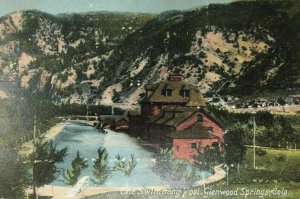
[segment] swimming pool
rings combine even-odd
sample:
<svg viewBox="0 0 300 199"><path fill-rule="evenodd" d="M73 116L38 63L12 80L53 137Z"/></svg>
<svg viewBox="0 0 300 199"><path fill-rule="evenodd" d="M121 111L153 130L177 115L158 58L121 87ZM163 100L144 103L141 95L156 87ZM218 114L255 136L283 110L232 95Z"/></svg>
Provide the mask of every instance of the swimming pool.
<svg viewBox="0 0 300 199"><path fill-rule="evenodd" d="M97 150L100 146L105 148L109 154L109 165L112 167L115 161L117 153L126 158L130 158L133 153L137 161L137 165L130 176L124 176L123 172L117 171L112 172L112 176L105 183L101 185L94 184L91 179L89 182L90 187L100 186L101 187L131 187L154 186L163 185L166 183L157 174L152 171L152 167L155 163L154 154L140 146L135 138L130 137L124 133L110 131L106 134L101 133L93 127L74 122L66 123L66 124L62 131L53 139L58 148L68 147L68 154L63 163L58 164L58 167L67 169L71 167L71 162L75 157L78 150L80 153L81 157L88 159L88 167L81 172L81 177L86 176L93 178L93 159L97 157ZM62 175L61 175L50 185L63 186L67 186L64 181ZM211 175L210 173L206 172L203 176L207 177Z"/></svg>

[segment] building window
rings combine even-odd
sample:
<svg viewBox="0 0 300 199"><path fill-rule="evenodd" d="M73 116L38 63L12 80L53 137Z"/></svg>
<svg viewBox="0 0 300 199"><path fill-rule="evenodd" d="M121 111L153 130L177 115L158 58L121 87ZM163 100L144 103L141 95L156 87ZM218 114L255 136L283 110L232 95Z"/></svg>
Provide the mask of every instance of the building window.
<svg viewBox="0 0 300 199"><path fill-rule="evenodd" d="M172 89L165 89L165 96L168 97L172 96Z"/></svg>
<svg viewBox="0 0 300 199"><path fill-rule="evenodd" d="M199 122L203 122L203 117L200 113L198 116L197 114L197 121Z"/></svg>
<svg viewBox="0 0 300 199"><path fill-rule="evenodd" d="M197 149L197 143L191 143L191 148L193 149Z"/></svg>

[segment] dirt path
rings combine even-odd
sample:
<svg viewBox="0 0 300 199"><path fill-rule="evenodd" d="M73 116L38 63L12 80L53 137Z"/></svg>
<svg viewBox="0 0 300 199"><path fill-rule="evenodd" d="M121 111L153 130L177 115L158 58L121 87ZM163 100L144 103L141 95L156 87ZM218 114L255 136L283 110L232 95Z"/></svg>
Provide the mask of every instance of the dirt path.
<svg viewBox="0 0 300 199"><path fill-rule="evenodd" d="M203 180L200 180L196 182L194 186L201 186L205 184L208 184L219 181L226 177L226 173L222 168L221 169L222 165L219 165L214 167L214 175L211 176Z"/></svg>
<svg viewBox="0 0 300 199"><path fill-rule="evenodd" d="M167 185L156 186L136 187L89 187L84 189L74 197L68 197L68 192L69 194L72 189L72 187L62 186L55 186L47 185L38 189L38 192L40 196L50 196L54 198L52 199L66 199L70 198L77 199L83 198L87 196L95 195L103 193L112 192L122 192L138 190L146 190L146 189L159 191L160 190L167 190L171 189L171 187ZM214 182L219 181L226 177L226 172L222 169L222 165L219 165L214 168L214 175L211 176L206 179L197 181L194 185L194 187L201 186L205 184L209 184ZM29 194L33 191L29 189L25 192Z"/></svg>
<svg viewBox="0 0 300 199"><path fill-rule="evenodd" d="M57 134L61 132L65 125L65 123L59 123L49 129L44 135L46 140L50 140L54 138ZM27 156L31 154L33 150L33 143L34 142L30 141L23 144L20 151L19 150L19 154L23 156Z"/></svg>
<svg viewBox="0 0 300 199"><path fill-rule="evenodd" d="M139 187L90 187L86 188L75 196L69 197L71 196L67 196L70 191L71 191L72 187L54 186L47 185L38 189L38 194L41 196L50 196L54 198L52 199L70 199L70 198L74 199L78 199L83 198L87 196L95 195L103 193L112 192L121 192L137 190L153 189L154 190L163 190L170 189L170 187L168 186L159 186ZM25 191L27 192L25 193L31 194L33 190L29 189Z"/></svg>

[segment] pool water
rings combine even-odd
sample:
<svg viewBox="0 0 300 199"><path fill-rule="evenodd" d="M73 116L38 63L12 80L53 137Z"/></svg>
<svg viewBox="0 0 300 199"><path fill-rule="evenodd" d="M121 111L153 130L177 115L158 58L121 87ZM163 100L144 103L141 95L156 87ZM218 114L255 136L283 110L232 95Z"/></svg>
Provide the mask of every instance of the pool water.
<svg viewBox="0 0 300 199"><path fill-rule="evenodd" d="M88 167L82 170L80 178L84 176L90 176L89 186L92 187L98 186L105 187L132 187L151 186L164 185L165 183L157 174L152 171L155 160L153 156L154 154L148 151L138 144L135 138L130 137L124 133L118 133L110 131L106 134L101 133L93 127L78 123L71 122L66 124L62 131L53 140L58 148L68 147L68 154L66 157L64 162L57 164L59 168L71 169L71 162L76 156L77 151L80 151L80 156L88 160ZM118 153L123 157L129 159L131 154L134 154L137 164L130 176L125 176L121 171L113 171L110 178L102 185L94 184L91 178L93 178L93 164L92 159L97 159L97 150L100 146L105 148L109 154L109 166L113 167L115 161L115 157ZM62 175L61 175L50 185L62 186L66 186ZM203 176L207 177L211 175L207 171Z"/></svg>

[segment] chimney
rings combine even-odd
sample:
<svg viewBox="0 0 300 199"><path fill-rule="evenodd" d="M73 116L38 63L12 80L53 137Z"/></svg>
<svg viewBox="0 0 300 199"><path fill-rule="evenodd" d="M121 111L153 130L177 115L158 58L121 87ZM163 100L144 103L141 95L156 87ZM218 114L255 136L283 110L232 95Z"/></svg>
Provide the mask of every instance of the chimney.
<svg viewBox="0 0 300 199"><path fill-rule="evenodd" d="M177 82L182 81L182 75L177 74L173 74L169 76L169 81L172 82Z"/></svg>

